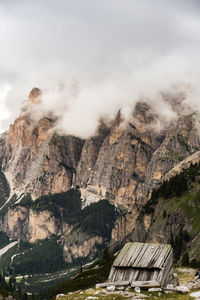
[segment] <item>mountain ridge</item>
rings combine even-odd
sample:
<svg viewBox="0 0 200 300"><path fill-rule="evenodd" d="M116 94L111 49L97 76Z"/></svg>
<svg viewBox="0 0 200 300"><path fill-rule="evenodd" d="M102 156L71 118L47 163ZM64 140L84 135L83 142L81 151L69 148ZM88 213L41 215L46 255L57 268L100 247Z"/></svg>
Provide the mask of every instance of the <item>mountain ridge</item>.
<svg viewBox="0 0 200 300"><path fill-rule="evenodd" d="M42 117L37 123L32 119L27 105L33 105L37 107L40 93L36 93L36 101L34 101L35 92L31 92L31 100L23 107L23 112L6 133L1 135L0 146L0 156L2 175L0 182L2 189L0 217L0 231L4 232L13 240L35 244L43 240L51 239L55 236L59 236L61 241L64 260L70 264L85 257L91 259L97 256L106 246L118 247L128 238L132 235L143 207L150 199L153 188L164 180L165 176L174 176L173 168L191 157L200 151L200 135L197 125L199 121L197 114L181 115L160 131L155 130L155 125L159 117L147 103L139 102L135 107L132 118L125 126L120 111L114 121L107 125L101 121L96 135L85 140L71 135L60 135L53 130L56 122L51 116ZM74 203L80 203L82 209L76 207L74 216L68 212L73 212ZM148 215L144 217L145 227L149 226L150 219ZM98 229L102 228L108 228L106 236ZM109 219L104 210L110 212L113 217ZM99 218L101 224L96 222ZM7 190L3 191L7 185ZM92 226L95 230L91 231Z"/></svg>

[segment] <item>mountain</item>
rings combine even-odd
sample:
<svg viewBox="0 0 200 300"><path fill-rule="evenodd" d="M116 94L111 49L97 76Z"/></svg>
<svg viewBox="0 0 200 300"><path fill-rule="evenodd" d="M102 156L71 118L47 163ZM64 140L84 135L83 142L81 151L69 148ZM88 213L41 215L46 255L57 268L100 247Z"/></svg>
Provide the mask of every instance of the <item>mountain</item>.
<svg viewBox="0 0 200 300"><path fill-rule="evenodd" d="M169 236L174 232L173 226L182 226L181 220L174 217L176 210L172 213L168 226L169 235L165 234L165 223L154 221L154 215L144 212L145 207L151 202L151 196L153 189L167 179L173 178L181 169L184 164L188 168L193 160L199 162L200 141L199 122L199 117L197 113L181 114L181 97L166 98L179 116L160 130L156 129L160 118L147 103L139 101L136 105L131 119L128 123L124 121L120 111L114 120L108 124L102 120L99 125L95 135L85 140L76 136L60 134L56 130L57 119L50 113L36 121L31 114L31 108L36 110L40 103L41 90L34 88L29 95L29 100L24 103L20 116L0 138L0 161L1 165L0 176L0 231L13 241L18 241L1 259L4 270L9 273L12 269L15 274L26 274L52 272L78 264L82 263L99 256L103 249L108 246L113 248L121 246L127 239L136 240L169 240ZM185 221L185 231L189 232L189 221ZM155 211L159 210L159 215L164 213L163 209L156 207ZM165 213L170 214L166 208Z"/></svg>

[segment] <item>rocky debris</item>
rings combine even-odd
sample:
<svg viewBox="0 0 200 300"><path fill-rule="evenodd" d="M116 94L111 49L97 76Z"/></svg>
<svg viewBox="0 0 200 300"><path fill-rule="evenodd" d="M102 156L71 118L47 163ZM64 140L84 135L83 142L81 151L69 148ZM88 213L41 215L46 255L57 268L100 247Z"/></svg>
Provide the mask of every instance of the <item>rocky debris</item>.
<svg viewBox="0 0 200 300"><path fill-rule="evenodd" d="M189 289L200 289L200 279L196 279L198 280L190 281L188 282L187 285Z"/></svg>
<svg viewBox="0 0 200 300"><path fill-rule="evenodd" d="M177 274L175 273L173 273L173 285L174 287L179 286L179 278Z"/></svg>
<svg viewBox="0 0 200 300"><path fill-rule="evenodd" d="M190 291L188 287L186 286L180 285L182 286L177 286L175 289L175 290L184 294L186 293L190 293L188 292Z"/></svg>
<svg viewBox="0 0 200 300"><path fill-rule="evenodd" d="M190 298L191 297L195 298L200 299L200 291L196 291L198 292L194 292L190 294Z"/></svg>
<svg viewBox="0 0 200 300"><path fill-rule="evenodd" d="M117 290L122 290L120 291L125 290L125 287L123 286L119 286L118 285Z"/></svg>
<svg viewBox="0 0 200 300"><path fill-rule="evenodd" d="M110 291L110 292L104 289L100 291L102 292L101 293L105 294L106 295L119 295L124 297L136 299L141 299L139 298L143 299L147 297L148 297L148 296L141 293L137 293L129 291Z"/></svg>
<svg viewBox="0 0 200 300"><path fill-rule="evenodd" d="M160 288L150 288L149 287L148 292L161 292L163 290Z"/></svg>
<svg viewBox="0 0 200 300"><path fill-rule="evenodd" d="M115 291L115 286L111 285L112 286L108 286L107 289L106 287L107 291L111 292Z"/></svg>
<svg viewBox="0 0 200 300"><path fill-rule="evenodd" d="M141 290L140 287L135 287L134 290L136 293L140 293Z"/></svg>
<svg viewBox="0 0 200 300"><path fill-rule="evenodd" d="M148 297L152 296L152 293L156 293L156 297L162 297L162 293L175 293L180 294L180 293L184 294L189 293L189 289L190 289L187 284L175 287L171 284L164 288L149 288L148 291L150 293L143 294L140 288L136 287L134 290L129 287L128 286L129 290L128 292L127 287L119 286L115 287L114 285L112 286L107 286L107 287L103 289L99 287L98 286L98 290L92 289L87 289L84 293L79 291L76 292L80 294L80 293L85 295L87 297L84 299L100 299L104 297L105 296L112 296L113 298L118 295L124 297L125 300L125 298L138 300L141 299L141 300L148 299ZM196 295L194 292L194 296L192 292L191 296L195 297L199 296L197 295L200 295L200 290Z"/></svg>
<svg viewBox="0 0 200 300"><path fill-rule="evenodd" d="M90 293L94 291L94 289L90 288L86 290L86 293Z"/></svg>
<svg viewBox="0 0 200 300"><path fill-rule="evenodd" d="M58 299L67 295L63 294L58 294L57 296L56 294L56 299Z"/></svg>
<svg viewBox="0 0 200 300"><path fill-rule="evenodd" d="M97 291L93 294L95 295L99 295L100 293L100 291Z"/></svg>

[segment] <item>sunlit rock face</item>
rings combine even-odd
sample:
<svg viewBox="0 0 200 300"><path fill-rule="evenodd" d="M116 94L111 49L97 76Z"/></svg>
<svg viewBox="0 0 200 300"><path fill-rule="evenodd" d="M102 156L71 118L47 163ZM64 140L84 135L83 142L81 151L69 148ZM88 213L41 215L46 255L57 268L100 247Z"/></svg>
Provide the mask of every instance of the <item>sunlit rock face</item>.
<svg viewBox="0 0 200 300"><path fill-rule="evenodd" d="M53 129L54 124L54 120L46 117L44 117L36 124L29 116L25 115L18 118L3 137L1 151L2 169L6 176L11 188L11 192L13 191L18 194L25 193L31 193L32 197L36 198L42 195L52 193L59 193L68 190L71 186L80 157L84 141L78 138L71 136L60 136L56 135Z"/></svg>
<svg viewBox="0 0 200 300"><path fill-rule="evenodd" d="M142 205L147 201L149 193L154 185L161 180L164 174L182 160L198 150L200 145L200 137L196 125L196 120L195 115L180 116L179 118L162 131L158 132L153 129L153 125L157 117L145 103L139 103L135 109L133 121L124 127L118 117L112 126L109 133L105 138L99 150L93 140L89 140L85 143L77 170L77 183L81 186L82 195L88 203L107 198L118 206L131 209ZM89 162L85 167L84 162L88 157L86 153L90 153L90 158L94 156L94 160Z"/></svg>

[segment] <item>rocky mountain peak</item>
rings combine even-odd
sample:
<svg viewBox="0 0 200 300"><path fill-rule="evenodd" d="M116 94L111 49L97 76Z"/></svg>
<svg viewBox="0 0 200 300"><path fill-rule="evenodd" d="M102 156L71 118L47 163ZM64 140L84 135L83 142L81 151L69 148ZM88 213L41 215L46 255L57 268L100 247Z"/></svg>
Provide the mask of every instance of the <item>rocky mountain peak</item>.
<svg viewBox="0 0 200 300"><path fill-rule="evenodd" d="M108 124L102 120L94 136L85 140L69 135L58 135L54 130L54 119L44 117L36 123L26 114L18 118L3 137L0 146L1 163L2 169L10 186L11 194L31 193L32 200L44 195L64 192L79 185L83 207L95 202L106 199L120 209L129 213L124 220L119 218L115 224L118 229L112 233L113 240L124 238L125 219L130 223L126 230L126 235L134 228L136 219L143 205L147 202L152 189L159 182L167 172L187 157L200 150L200 136L197 126L197 120L194 114L180 116L161 131L152 130L158 116L146 102L138 102L129 123L125 122L119 112L114 120ZM41 90L34 87L29 96L29 100L35 104L41 95ZM117 231L121 233L117 235Z"/></svg>
<svg viewBox="0 0 200 300"><path fill-rule="evenodd" d="M31 103L35 104L39 104L40 102L40 96L42 92L41 89L40 89L36 87L34 87L29 94L29 97L28 98Z"/></svg>

